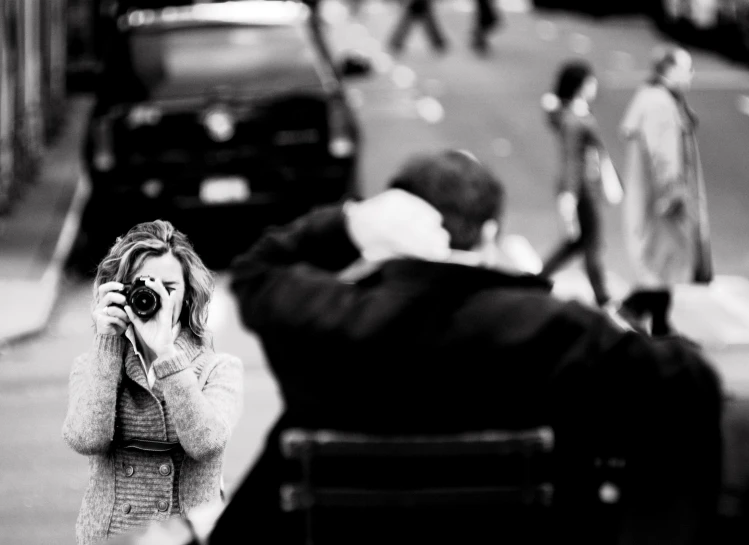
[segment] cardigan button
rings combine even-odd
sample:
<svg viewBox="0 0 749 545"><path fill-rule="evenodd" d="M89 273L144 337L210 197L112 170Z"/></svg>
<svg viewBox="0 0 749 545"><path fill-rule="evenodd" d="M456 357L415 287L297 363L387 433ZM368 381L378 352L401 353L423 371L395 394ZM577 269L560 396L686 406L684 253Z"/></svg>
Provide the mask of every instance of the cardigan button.
<svg viewBox="0 0 749 545"><path fill-rule="evenodd" d="M132 466L127 466L125 470L125 474L127 477L131 477L134 473L134 467Z"/></svg>
<svg viewBox="0 0 749 545"><path fill-rule="evenodd" d="M125 514L129 514L131 510L131 505L127 503L122 505L122 512Z"/></svg>
<svg viewBox="0 0 749 545"><path fill-rule="evenodd" d="M171 472L171 467L167 464L162 464L159 469L159 473L163 476L168 476Z"/></svg>
<svg viewBox="0 0 749 545"><path fill-rule="evenodd" d="M157 507L159 511L163 512L167 511L169 507L169 503L165 500L159 500L157 503Z"/></svg>

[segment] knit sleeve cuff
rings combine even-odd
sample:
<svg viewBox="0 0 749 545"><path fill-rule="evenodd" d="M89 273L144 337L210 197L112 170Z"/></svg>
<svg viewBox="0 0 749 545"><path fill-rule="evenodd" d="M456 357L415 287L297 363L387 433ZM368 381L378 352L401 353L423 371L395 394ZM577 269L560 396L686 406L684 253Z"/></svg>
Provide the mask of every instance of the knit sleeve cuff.
<svg viewBox="0 0 749 545"><path fill-rule="evenodd" d="M100 370L104 373L118 371L122 354L125 348L126 339L120 335L96 334L94 340L94 350L95 358L99 365Z"/></svg>
<svg viewBox="0 0 749 545"><path fill-rule="evenodd" d="M189 367L191 362L189 355L179 352L173 357L156 360L153 364L154 371L157 378L161 379L183 370Z"/></svg>

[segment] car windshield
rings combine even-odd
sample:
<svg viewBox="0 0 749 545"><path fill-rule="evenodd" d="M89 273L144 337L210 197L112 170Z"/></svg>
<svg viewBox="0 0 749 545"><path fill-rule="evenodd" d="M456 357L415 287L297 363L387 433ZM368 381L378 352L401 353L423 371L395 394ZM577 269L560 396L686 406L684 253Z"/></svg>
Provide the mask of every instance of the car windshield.
<svg viewBox="0 0 749 545"><path fill-rule="evenodd" d="M222 89L240 95L263 91L283 90L322 85L316 67L320 61L317 51L302 29L294 26L244 25L211 25L174 28L144 28L131 31L122 61L127 66L126 74L120 73L116 78L125 77L129 84L115 92L129 94L116 101L155 99L190 96Z"/></svg>

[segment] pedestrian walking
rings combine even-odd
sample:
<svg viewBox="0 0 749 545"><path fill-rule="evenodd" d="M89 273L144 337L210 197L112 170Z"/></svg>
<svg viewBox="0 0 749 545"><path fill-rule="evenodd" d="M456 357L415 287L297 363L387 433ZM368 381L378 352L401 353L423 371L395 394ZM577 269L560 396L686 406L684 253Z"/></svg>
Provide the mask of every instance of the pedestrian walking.
<svg viewBox="0 0 749 545"><path fill-rule="evenodd" d="M283 456L279 439L284 431L294 427L392 435L427 435L550 424L555 435L553 522L534 526L518 523L529 511L493 508L486 518L474 519L475 511L449 507L426 519L408 513L390 526L381 511L364 510L359 518L353 509L326 525L325 511L311 524L321 543L330 532L338 536L332 543L486 543L498 541L538 543L531 532L548 531L557 541L588 545L605 543L691 545L711 543L720 477L720 387L714 370L692 343L678 337L654 339L618 325L595 308L556 298L545 278L499 269L498 250L505 200L501 182L469 152L450 150L413 156L395 173L385 191L368 199L323 207L265 234L232 264L231 286L244 325L259 337L283 398L283 411L269 433L264 448L217 522L209 541L211 545L232 545L240 535L246 542L302 544L307 521L303 513L283 511L278 497L283 484L298 481L301 467ZM620 503L603 517L595 517L601 474L595 474L595 458L624 458ZM384 479L396 487L411 476L384 468L366 480ZM343 487L356 471L342 460L333 465ZM460 485L466 476L458 472L431 476ZM608 513L623 513L607 527Z"/></svg>
<svg viewBox="0 0 749 545"><path fill-rule="evenodd" d="M61 434L73 451L89 456L89 480L76 525L77 545L93 544L155 522L188 515L193 509L221 502L223 454L242 407L243 371L239 358L214 352L206 323L214 284L212 276L186 238L168 222L158 221L138 224L116 242L98 266L94 284L94 342L89 351L75 360L69 380L69 402Z"/></svg>
<svg viewBox="0 0 749 545"><path fill-rule="evenodd" d="M709 282L713 276L705 186L696 137L697 118L684 97L690 87L694 72L691 55L681 47L667 47L656 50L651 77L634 95L621 122L621 133L626 140L625 191L623 210L625 240L636 276L636 286L622 304L622 312L643 323L649 322L652 335L665 335L673 332L669 317L673 286L678 283Z"/></svg>
<svg viewBox="0 0 749 545"><path fill-rule="evenodd" d="M441 52L446 51L447 43L443 31L438 23L433 4L433 0L405 0L401 15L390 37L389 42L390 49L395 53L400 53L404 47L404 43L414 23L421 21L427 36L436 51Z"/></svg>
<svg viewBox="0 0 749 545"><path fill-rule="evenodd" d="M564 239L545 260L540 275L550 277L578 254L583 254L586 272L594 293L596 303L602 307L610 302L611 297L607 286L602 258L603 247L602 206L605 198L610 198L605 184L612 181L603 179L601 166L603 161L608 161L608 155L599 134L597 122L591 111L590 105L597 97L598 81L591 66L585 61L574 60L564 64L558 74L554 93L545 95L543 105L547 111L550 123L558 139L561 156L559 180L557 191L557 203L564 230Z"/></svg>
<svg viewBox="0 0 749 545"><path fill-rule="evenodd" d="M502 12L500 8L497 4L496 0L476 0L476 4L474 18L474 23L471 38L471 46L477 53L484 54L489 51L489 34L494 30L503 24L504 20Z"/></svg>

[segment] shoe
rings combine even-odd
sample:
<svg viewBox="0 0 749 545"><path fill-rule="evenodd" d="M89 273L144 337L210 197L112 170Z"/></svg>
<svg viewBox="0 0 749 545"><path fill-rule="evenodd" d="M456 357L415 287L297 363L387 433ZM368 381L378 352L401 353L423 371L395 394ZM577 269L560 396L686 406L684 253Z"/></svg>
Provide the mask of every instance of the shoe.
<svg viewBox="0 0 749 545"><path fill-rule="evenodd" d="M624 330L633 331L645 334L649 334L649 327L644 317L638 316L623 304L614 301L610 301L600 306L600 309L618 326Z"/></svg>

